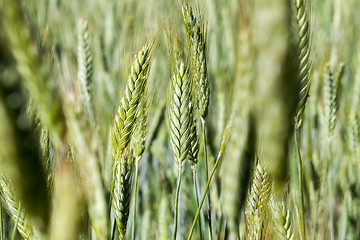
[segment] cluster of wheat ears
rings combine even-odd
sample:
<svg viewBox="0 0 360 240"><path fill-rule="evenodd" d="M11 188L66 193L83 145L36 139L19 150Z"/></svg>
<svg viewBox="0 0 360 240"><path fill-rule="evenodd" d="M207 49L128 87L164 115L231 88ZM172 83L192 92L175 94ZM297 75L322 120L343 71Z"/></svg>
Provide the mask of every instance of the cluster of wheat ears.
<svg viewBox="0 0 360 240"><path fill-rule="evenodd" d="M359 36L360 18L356 13L360 8L358 1L268 0L191 1L186 0L130 1L0 0L0 240L11 239L201 239L360 239L360 134L359 130L360 68Z"/></svg>

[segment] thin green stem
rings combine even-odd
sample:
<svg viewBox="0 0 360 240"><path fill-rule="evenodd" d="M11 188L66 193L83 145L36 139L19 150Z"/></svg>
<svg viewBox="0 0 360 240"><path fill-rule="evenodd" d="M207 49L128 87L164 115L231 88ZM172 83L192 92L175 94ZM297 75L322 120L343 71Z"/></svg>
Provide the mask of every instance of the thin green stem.
<svg viewBox="0 0 360 240"><path fill-rule="evenodd" d="M173 240L176 240L177 232L178 217L179 211L179 199L180 191L181 179L181 175L182 167L180 162L180 165L178 167L178 177L176 193L175 200L175 208L174 221L174 225Z"/></svg>
<svg viewBox="0 0 360 240"><path fill-rule="evenodd" d="M137 206L138 188L138 162L136 159L135 164L135 181L134 198L134 212L132 228L132 238L130 239L134 240L135 238L136 223L137 211Z"/></svg>
<svg viewBox="0 0 360 240"><path fill-rule="evenodd" d="M209 188L210 183L220 161L222 155L220 151L219 153L214 166L207 182L204 193L201 200L200 204L198 208L193 222L192 227L189 234L188 239L189 240L191 239L196 223L198 218L199 218L200 212L206 196L207 192Z"/></svg>
<svg viewBox="0 0 360 240"><path fill-rule="evenodd" d="M0 205L0 240L3 240L4 239L3 234L3 210L1 202Z"/></svg>
<svg viewBox="0 0 360 240"><path fill-rule="evenodd" d="M332 174L331 170L331 166L332 162L330 161L331 159L331 139L329 138L327 142L327 148L325 149L328 149L327 156L328 154L327 159L326 175L325 181L327 181L328 186L329 202L328 206L329 206L330 219L329 223L330 235L330 239L333 240L335 239L334 228L333 222L334 224L333 209L333 205L332 184L331 182L332 178L331 174Z"/></svg>
<svg viewBox="0 0 360 240"><path fill-rule="evenodd" d="M15 239L16 231L18 224L21 212L21 206L19 206L18 213L18 215L17 215L13 230L12 235L12 236L11 240L14 240Z"/></svg>
<svg viewBox="0 0 360 240"><path fill-rule="evenodd" d="M201 118L202 122L202 130L204 149L204 156L205 164L206 178L207 183L209 179L208 171L208 167L207 150L206 138L205 129L205 119L203 118ZM213 239L212 238L212 230L211 211L211 207L210 190L208 194L207 193L208 211L208 224L209 236L209 240Z"/></svg>
<svg viewBox="0 0 360 240"><path fill-rule="evenodd" d="M299 183L300 201L300 207L301 225L301 230L304 237L305 239L305 231L304 212L303 191L303 176L302 163L300 150L298 142L298 131L296 127L294 129L294 133L295 145L298 156L298 160L299 178Z"/></svg>
<svg viewBox="0 0 360 240"><path fill-rule="evenodd" d="M194 167L193 172L193 184L194 192L196 200L197 207L199 207L199 194L198 183L198 179L196 167ZM201 225L202 225L201 221L201 217L200 215L198 223L199 227L199 235L201 240L203 239L202 233L202 229Z"/></svg>

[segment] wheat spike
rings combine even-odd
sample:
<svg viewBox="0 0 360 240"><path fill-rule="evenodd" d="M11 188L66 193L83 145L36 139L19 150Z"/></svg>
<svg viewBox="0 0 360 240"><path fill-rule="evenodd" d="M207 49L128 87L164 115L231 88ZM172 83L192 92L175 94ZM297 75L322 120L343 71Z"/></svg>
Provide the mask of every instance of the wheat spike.
<svg viewBox="0 0 360 240"><path fill-rule="evenodd" d="M324 100L324 112L326 132L326 138L330 138L332 135L336 125L337 121L337 113L339 105L340 95L340 91L339 93L342 78L344 71L344 64L340 63L338 70L336 74L334 74L329 65L325 67L324 80L325 81L323 90L324 96L323 94Z"/></svg>
<svg viewBox="0 0 360 240"><path fill-rule="evenodd" d="M171 97L168 115L169 122L170 128L170 138L175 159L178 166L185 160L188 154L188 150L190 145L190 130L191 114L189 106L190 102L190 82L187 76L188 72L184 63L182 61L177 67L174 75L171 82Z"/></svg>
<svg viewBox="0 0 360 240"><path fill-rule="evenodd" d="M188 153L189 160L192 165L192 168L195 169L198 161L199 143L199 139L197 133L197 122L195 117L194 116L195 113L194 112L193 106L194 105L190 104L190 111L191 115L190 120L190 140L189 155Z"/></svg>
<svg viewBox="0 0 360 240"><path fill-rule="evenodd" d="M50 139L50 134L47 128L45 127L41 129L41 131L40 144L42 149L43 163L45 170L47 178L47 182L48 188L52 191L54 179L53 172L54 157L55 153L51 154L51 150L52 146Z"/></svg>
<svg viewBox="0 0 360 240"><path fill-rule="evenodd" d="M0 197L1 203L4 207L9 215L13 220L15 222L18 216L19 216L18 220L17 229L20 234L26 239L31 239L35 240L39 238L32 228L26 218L24 210L20 208L20 203L16 198L11 187L10 188L9 182L5 180L3 176L0 176Z"/></svg>
<svg viewBox="0 0 360 240"><path fill-rule="evenodd" d="M125 237L127 223L129 215L129 208L131 192L131 182L134 153L138 162L144 149L145 136L143 134L146 127L146 114L140 112L141 102L146 102L143 96L146 88L151 54L151 48L146 44L135 57L134 63L131 67L130 74L125 91L124 96L118 109L118 113L115 117L113 131L113 142L114 174L112 194L113 200L113 206L121 239ZM141 134L133 136L136 128L136 123ZM139 136L141 140L134 146L134 142ZM132 140L133 146L129 147Z"/></svg>
<svg viewBox="0 0 360 240"><path fill-rule="evenodd" d="M271 184L270 177L266 169L264 162L260 158L257 163L254 171L252 184L250 189L250 193L248 199L248 205L246 210L248 229L249 229L248 233L254 237L249 236L249 240L257 237L255 236L261 236L262 227L264 220L263 220L267 210L268 201L270 196Z"/></svg>
<svg viewBox="0 0 360 240"><path fill-rule="evenodd" d="M118 113L115 117L114 122L113 149L120 154L122 150L126 148L130 141L131 136L133 132L137 114L139 103L144 91L146 86L151 55L149 46L146 44L140 52L137 55L131 68L129 77L125 92L120 105L118 109Z"/></svg>
<svg viewBox="0 0 360 240"><path fill-rule="evenodd" d="M305 107L306 102L309 95L310 87L311 85L310 72L312 65L311 58L311 30L309 24L309 12L305 5L304 0L293 0L296 7L296 19L299 29L298 28L299 38L298 50L299 52L299 72L298 79L300 86L300 93L296 111L296 117L295 119L297 128L300 127Z"/></svg>
<svg viewBox="0 0 360 240"><path fill-rule="evenodd" d="M337 83L336 83L334 75L329 66L325 67L325 72L324 76L325 80L324 89L324 114L326 123L325 124L327 131L327 137L330 137L335 127L337 118L337 111L338 107L337 102Z"/></svg>
<svg viewBox="0 0 360 240"><path fill-rule="evenodd" d="M93 116L89 92L92 81L93 69L93 60L92 55L90 49L89 41L88 26L87 21L83 20L80 20L78 26L78 44L77 55L78 67L77 78L79 82L81 92L82 100L83 105L88 118L89 118L89 122L92 122Z"/></svg>
<svg viewBox="0 0 360 240"><path fill-rule="evenodd" d="M290 212L287 208L285 201L286 200L275 200L273 197L272 202L272 207L273 219L276 230L276 234L279 240L290 240L294 239L294 235L291 218Z"/></svg>
<svg viewBox="0 0 360 240"><path fill-rule="evenodd" d="M130 205L131 189L132 175L133 163L133 159L130 152L126 154L122 155L118 161L115 161L114 165L115 177L113 191L113 204L115 216L118 228L120 235L120 239L124 239L126 232L127 223L129 216Z"/></svg>
<svg viewBox="0 0 360 240"><path fill-rule="evenodd" d="M148 119L148 113L151 101L148 91L146 91L147 89L145 91L144 94L146 96L141 98L141 103L140 103L138 115L133 136L131 139L131 148L133 152L133 155L137 164L140 160L145 150L145 145L147 137Z"/></svg>
<svg viewBox="0 0 360 240"><path fill-rule="evenodd" d="M208 80L207 70L206 47L206 25L205 27L203 16L199 13L195 16L191 6L189 6L183 2L182 11L183 19L190 46L189 49L191 50L190 55L190 73L195 86L195 91L197 98L198 107L200 112L200 116L205 119L208 113L209 98L210 92L210 88Z"/></svg>

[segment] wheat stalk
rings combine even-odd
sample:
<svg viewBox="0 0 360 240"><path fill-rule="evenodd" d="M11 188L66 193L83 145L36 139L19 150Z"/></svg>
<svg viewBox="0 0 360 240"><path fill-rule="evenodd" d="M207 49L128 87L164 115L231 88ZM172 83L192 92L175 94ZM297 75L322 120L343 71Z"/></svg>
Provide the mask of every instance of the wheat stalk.
<svg viewBox="0 0 360 240"><path fill-rule="evenodd" d="M200 215L200 212L204 202L206 196L209 189L210 183L214 175L219 164L223 154L226 148L230 135L232 129L233 115L232 115L228 121L222 137L222 141L218 155L213 168L211 172L208 180L201 200L199 205L195 216L193 221L192 226L187 239L190 240L192 236L197 221Z"/></svg>

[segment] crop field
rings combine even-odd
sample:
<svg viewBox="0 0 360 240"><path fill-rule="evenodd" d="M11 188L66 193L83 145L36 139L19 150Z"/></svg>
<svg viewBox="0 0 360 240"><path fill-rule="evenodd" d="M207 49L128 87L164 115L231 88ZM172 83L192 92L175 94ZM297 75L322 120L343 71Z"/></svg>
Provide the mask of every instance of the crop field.
<svg viewBox="0 0 360 240"><path fill-rule="evenodd" d="M0 0L0 240L109 240L118 239L145 240L149 239L250 240L319 240L351 240L360 238L360 0L75 0Z"/></svg>

